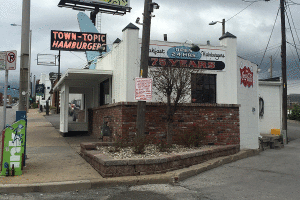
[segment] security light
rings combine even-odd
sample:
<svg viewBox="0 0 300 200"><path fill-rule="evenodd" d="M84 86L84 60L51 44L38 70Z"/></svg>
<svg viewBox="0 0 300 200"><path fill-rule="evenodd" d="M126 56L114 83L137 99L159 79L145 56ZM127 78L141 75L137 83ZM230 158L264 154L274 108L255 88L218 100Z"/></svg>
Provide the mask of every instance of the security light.
<svg viewBox="0 0 300 200"><path fill-rule="evenodd" d="M140 17L137 17L136 22L137 24L142 25L144 24L142 23L140 23Z"/></svg>
<svg viewBox="0 0 300 200"><path fill-rule="evenodd" d="M210 25L214 25L219 22L217 21L213 21L208 24Z"/></svg>

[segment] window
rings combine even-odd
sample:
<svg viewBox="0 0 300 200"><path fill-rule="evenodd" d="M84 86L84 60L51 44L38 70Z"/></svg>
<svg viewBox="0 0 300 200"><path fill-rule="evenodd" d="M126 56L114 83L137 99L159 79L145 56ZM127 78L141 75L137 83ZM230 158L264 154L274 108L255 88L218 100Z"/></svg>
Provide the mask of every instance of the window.
<svg viewBox="0 0 300 200"><path fill-rule="evenodd" d="M216 75L212 74L192 74L191 78L192 78L191 83L192 89L191 93L192 97L192 103L216 103Z"/></svg>
<svg viewBox="0 0 300 200"><path fill-rule="evenodd" d="M110 84L109 79L106 80L100 83L100 106L102 105L109 104L110 100L109 95L110 91L108 90L110 89L109 84Z"/></svg>

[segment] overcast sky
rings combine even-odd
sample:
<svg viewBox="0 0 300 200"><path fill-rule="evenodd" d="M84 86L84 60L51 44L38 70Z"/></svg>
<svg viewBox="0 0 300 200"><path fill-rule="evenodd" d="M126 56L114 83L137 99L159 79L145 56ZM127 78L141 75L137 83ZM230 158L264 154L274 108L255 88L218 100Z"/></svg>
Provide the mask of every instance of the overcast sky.
<svg viewBox="0 0 300 200"><path fill-rule="evenodd" d="M211 26L207 24L212 21L221 21L224 17L226 21L226 30L237 37L238 47L238 55L255 63L260 64L272 30L275 21L279 6L279 0L259 1L225 0L152 0L160 5L160 9L153 12L155 16L152 20L151 33L151 39L156 40L163 40L163 34L168 34L168 41L183 42L189 40L196 44L205 44L209 39L212 45L219 45L219 38L223 29L221 23ZM31 0L31 16L32 46L31 69L32 75L39 77L41 73L57 72L57 67L53 67L37 65L37 54L58 54L58 51L50 50L50 30L79 31L77 16L78 12L69 8L58 8L59 0ZM22 25L22 0L12 0L6 1L2 0L0 10L0 25L1 31L0 44L0 51L17 50L20 56L21 38L21 27L17 26L11 26L10 24L14 23ZM131 12L123 16L119 16L107 14L102 14L101 21L101 32L107 34L108 40L108 44L112 44L116 37L122 39L122 29L131 22L134 23L137 17L142 17L144 0L130 0ZM269 44L269 48L260 67L262 72L261 77L268 78L267 68L268 70L271 54L275 59L273 63L275 67L273 74L280 77L280 45L281 41L280 18L280 12ZM84 53L63 51L61 53L61 71L64 72L69 68L83 68L87 62ZM292 79L296 80L300 78L298 64L299 60L294 47L287 43L288 57L288 79ZM300 29L300 10L300 6L293 3L289 0L287 11L289 15L289 20L292 28ZM17 70L13 71L9 71L9 81L11 82L19 80L20 58L17 59ZM286 19L287 35L287 41L293 44L293 40L289 26L288 19ZM299 89L295 90L300 83L297 82L289 86L288 92L300 93ZM294 29L292 29L296 45L299 45L299 39ZM4 71L0 71L0 83L3 87ZM300 4L300 0L293 0L293 2ZM142 27L138 25L140 28L140 38L142 33ZM90 12L85 12L88 16ZM292 19L290 15L291 10Z"/></svg>

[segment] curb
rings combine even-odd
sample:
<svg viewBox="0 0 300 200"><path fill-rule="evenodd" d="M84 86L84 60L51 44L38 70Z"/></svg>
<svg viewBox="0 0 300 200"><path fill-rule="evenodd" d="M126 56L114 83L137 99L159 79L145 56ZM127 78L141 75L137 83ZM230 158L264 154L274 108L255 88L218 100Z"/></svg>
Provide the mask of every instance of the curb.
<svg viewBox="0 0 300 200"><path fill-rule="evenodd" d="M39 192L43 193L60 192L81 190L90 189L94 189L102 187L112 187L124 185L130 186L135 185L158 184L175 184L186 179L201 173L220 166L226 164L249 157L257 155L260 153L260 149L245 149L236 154L228 156L221 157L206 161L206 162L186 168L174 171L168 172L165 174L159 174L139 176L117 177L113 178L101 179L102 180L96 179L75 181L57 182L42 183L30 184L5 184L0 187L0 193L22 193Z"/></svg>
<svg viewBox="0 0 300 200"><path fill-rule="evenodd" d="M242 150L238 153L233 155L223 157L219 157L205 162L197 165L192 166L188 168L177 170L175 172L173 178L173 183L177 183L191 177L201 173L220 166L226 164L249 157L251 157L259 154L262 151L259 149L244 149L246 150Z"/></svg>

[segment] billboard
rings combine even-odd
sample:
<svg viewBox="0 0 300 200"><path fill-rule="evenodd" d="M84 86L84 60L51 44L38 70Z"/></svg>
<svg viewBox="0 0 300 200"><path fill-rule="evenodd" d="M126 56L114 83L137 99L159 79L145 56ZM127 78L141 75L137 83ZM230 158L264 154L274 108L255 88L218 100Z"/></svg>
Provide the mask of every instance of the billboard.
<svg viewBox="0 0 300 200"><path fill-rule="evenodd" d="M72 0L75 2L92 3L90 4L105 4L116 5L120 6L129 7L129 0Z"/></svg>
<svg viewBox="0 0 300 200"><path fill-rule="evenodd" d="M106 34L95 33L79 32L63 31L51 30L51 45L50 49L53 50L75 51L98 51L101 49L102 52L106 52Z"/></svg>
<svg viewBox="0 0 300 200"><path fill-rule="evenodd" d="M123 15L130 11L131 10L130 5L130 0L60 0L59 4L58 5L59 7L63 7L72 8L76 10L84 10L91 11L98 10L103 13L108 13L116 15Z"/></svg>

